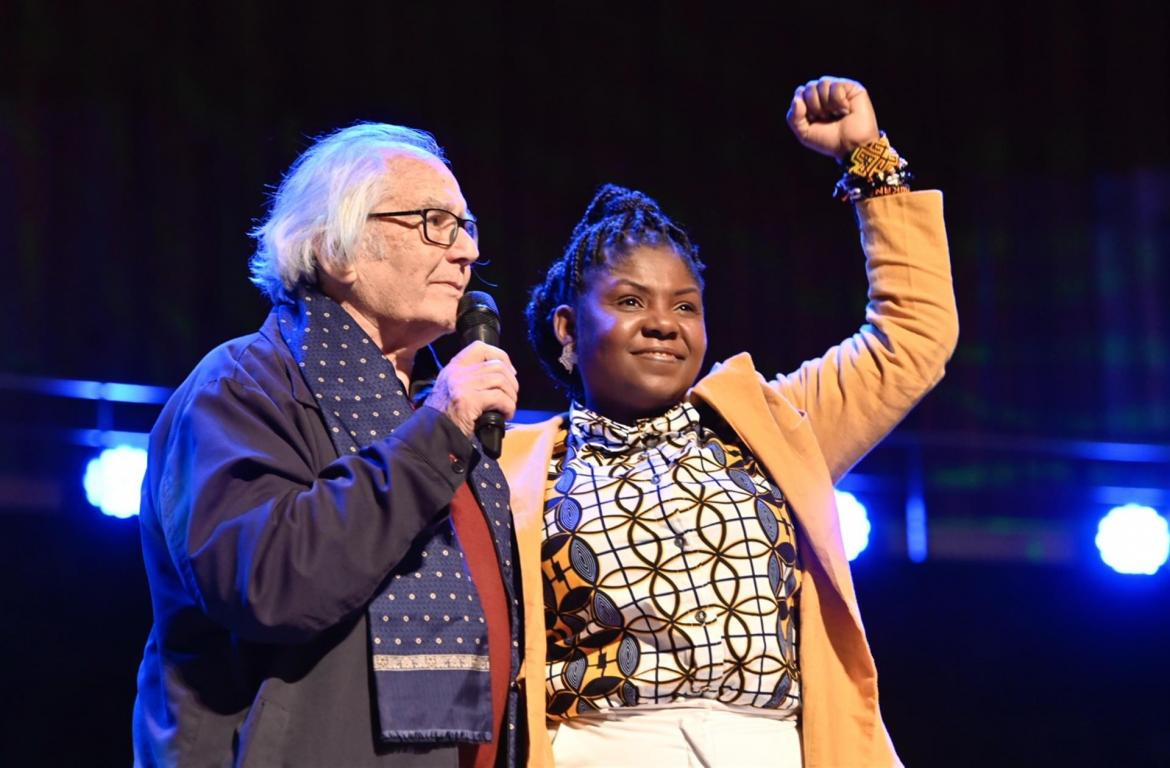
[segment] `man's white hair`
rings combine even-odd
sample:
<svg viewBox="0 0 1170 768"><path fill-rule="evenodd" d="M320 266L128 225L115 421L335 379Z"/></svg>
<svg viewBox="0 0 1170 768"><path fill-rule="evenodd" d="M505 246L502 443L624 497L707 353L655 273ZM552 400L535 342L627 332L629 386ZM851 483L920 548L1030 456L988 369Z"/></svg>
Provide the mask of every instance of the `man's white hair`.
<svg viewBox="0 0 1170 768"><path fill-rule="evenodd" d="M351 264L371 208L387 190L383 183L387 156L397 153L429 155L446 163L443 151L429 132L396 125L361 122L320 137L293 163L273 195L267 219L249 233L257 240L257 249L250 262L252 281L275 303L293 300L298 287L316 282L317 264L344 267Z"/></svg>

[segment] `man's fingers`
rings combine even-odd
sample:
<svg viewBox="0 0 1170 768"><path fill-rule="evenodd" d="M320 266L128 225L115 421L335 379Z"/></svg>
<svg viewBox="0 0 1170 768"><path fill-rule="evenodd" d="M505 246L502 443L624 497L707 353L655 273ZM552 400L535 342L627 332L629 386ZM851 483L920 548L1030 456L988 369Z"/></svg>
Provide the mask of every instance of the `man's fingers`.
<svg viewBox="0 0 1170 768"><path fill-rule="evenodd" d="M472 414L472 421L485 411L498 410L508 418L515 414L518 391L518 385L514 379L504 378L495 378L491 380L482 380L475 382L474 388L469 392L469 396L465 405Z"/></svg>
<svg viewBox="0 0 1170 768"><path fill-rule="evenodd" d="M452 358L452 363L456 360L463 362L481 362L491 359L507 358L506 354L502 349L478 340L467 345Z"/></svg>
<svg viewBox="0 0 1170 768"><path fill-rule="evenodd" d="M427 400L427 404L445 413L466 434L470 437L475 421L486 411L497 410L507 418L514 417L519 388L516 372L506 352L495 346L476 341L461 349L440 372L435 389Z"/></svg>
<svg viewBox="0 0 1170 768"><path fill-rule="evenodd" d="M499 372L489 372L476 377L474 384L475 390L480 392L499 391L513 398L518 395L518 379L514 376L499 370Z"/></svg>
<svg viewBox="0 0 1170 768"><path fill-rule="evenodd" d="M498 347L482 344L482 362L493 362L506 364L510 368L511 366L510 359L506 352Z"/></svg>
<svg viewBox="0 0 1170 768"><path fill-rule="evenodd" d="M493 390L492 396L486 397L483 410L484 412L493 410L498 411L507 419L511 418L515 415L516 407L516 399Z"/></svg>
<svg viewBox="0 0 1170 768"><path fill-rule="evenodd" d="M487 359L482 362L483 366L497 367L503 370L509 371L513 374L515 374L516 370L505 353L500 357L494 357Z"/></svg>
<svg viewBox="0 0 1170 768"><path fill-rule="evenodd" d="M494 391L502 393L514 399L518 396L519 386L517 376L510 366L506 366L501 361L487 361L467 370L462 382L455 384L456 389L464 389L468 392L485 393Z"/></svg>
<svg viewBox="0 0 1170 768"><path fill-rule="evenodd" d="M463 367L468 367L490 362L503 364L510 370L515 371L506 352L498 347L479 341L475 341L465 347L456 354L448 364L448 366Z"/></svg>

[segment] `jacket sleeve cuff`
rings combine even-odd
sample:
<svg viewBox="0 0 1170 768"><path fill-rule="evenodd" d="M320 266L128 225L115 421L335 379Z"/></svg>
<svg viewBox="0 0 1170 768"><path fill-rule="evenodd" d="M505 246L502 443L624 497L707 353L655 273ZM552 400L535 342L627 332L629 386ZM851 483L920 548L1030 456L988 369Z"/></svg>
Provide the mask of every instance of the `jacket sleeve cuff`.
<svg viewBox="0 0 1170 768"><path fill-rule="evenodd" d="M392 433L391 439L399 441L419 456L448 483L453 491L466 481L468 469L476 459L475 445L445 414L429 406L422 406L412 416Z"/></svg>
<svg viewBox="0 0 1170 768"><path fill-rule="evenodd" d="M901 220L909 216L942 216L943 195L940 191L927 189L871 198L861 201L854 206L859 226L863 233L878 223L888 219Z"/></svg>

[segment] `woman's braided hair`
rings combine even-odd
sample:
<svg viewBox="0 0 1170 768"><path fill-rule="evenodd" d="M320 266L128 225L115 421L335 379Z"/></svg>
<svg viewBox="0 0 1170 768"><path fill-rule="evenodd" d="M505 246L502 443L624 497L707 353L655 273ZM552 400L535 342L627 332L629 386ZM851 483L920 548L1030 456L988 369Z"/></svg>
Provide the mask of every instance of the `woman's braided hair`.
<svg viewBox="0 0 1170 768"><path fill-rule="evenodd" d="M576 307L590 271L618 261L639 246L668 246L682 259L702 288L701 272L705 268L698 255L698 249L685 232L662 211L656 201L643 193L613 184L606 184L599 189L574 228L562 256L550 266L542 283L533 287L525 313L528 327L528 338L547 374L573 398L582 397L582 383L576 367L570 374L558 362L562 347L553 330L553 315L560 305Z"/></svg>

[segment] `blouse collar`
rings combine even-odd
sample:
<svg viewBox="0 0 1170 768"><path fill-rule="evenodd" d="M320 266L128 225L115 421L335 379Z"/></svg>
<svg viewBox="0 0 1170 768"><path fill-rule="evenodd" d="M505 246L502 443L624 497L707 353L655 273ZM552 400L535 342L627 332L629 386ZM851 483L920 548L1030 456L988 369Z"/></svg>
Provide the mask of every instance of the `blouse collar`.
<svg viewBox="0 0 1170 768"><path fill-rule="evenodd" d="M699 413L693 405L687 402L677 404L661 415L637 420L633 425L624 424L598 414L574 401L569 411L569 444L576 449L587 447L612 452L634 451L654 447L672 436L699 430Z"/></svg>

